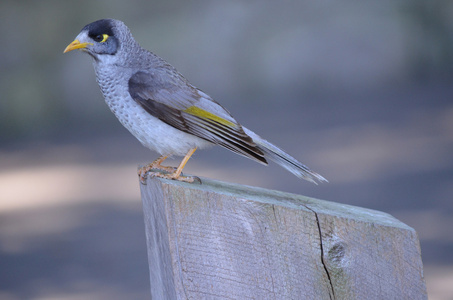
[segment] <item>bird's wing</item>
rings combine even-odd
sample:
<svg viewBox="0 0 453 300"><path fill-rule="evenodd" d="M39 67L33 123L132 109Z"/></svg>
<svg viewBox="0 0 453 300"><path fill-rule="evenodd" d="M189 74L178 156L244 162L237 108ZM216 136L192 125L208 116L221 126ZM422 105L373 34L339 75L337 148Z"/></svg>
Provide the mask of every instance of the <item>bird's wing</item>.
<svg viewBox="0 0 453 300"><path fill-rule="evenodd" d="M130 79L128 84L129 92L132 98L145 109L148 113L166 123L180 130L222 146L237 153L262 163L267 164L266 160L263 153L253 141L251 137L246 134L243 129L229 113L229 112L207 95L189 84L183 78L179 77L162 76L157 68L151 72L140 71L134 74Z"/></svg>

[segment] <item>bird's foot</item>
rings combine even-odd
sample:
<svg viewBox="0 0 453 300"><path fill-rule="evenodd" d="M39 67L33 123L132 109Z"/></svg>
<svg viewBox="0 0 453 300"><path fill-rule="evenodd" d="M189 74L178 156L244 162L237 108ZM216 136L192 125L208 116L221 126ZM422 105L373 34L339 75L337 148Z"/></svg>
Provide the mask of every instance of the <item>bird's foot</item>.
<svg viewBox="0 0 453 300"><path fill-rule="evenodd" d="M144 167L139 169L139 174L141 184L147 185L146 184L146 180L149 175L152 179L152 177L156 177L184 182L191 183L197 183L201 184L201 179L195 176L188 176L178 175L173 169L173 172L163 172L160 170L152 169L148 170L144 170L143 171Z"/></svg>
<svg viewBox="0 0 453 300"><path fill-rule="evenodd" d="M180 173L178 175L177 169L172 167L167 167L159 166L159 168L155 168L151 163L145 166L138 169L138 174L141 184L146 185L146 180L148 176L153 177L157 177L167 179L176 180L189 183L197 183L201 184L200 178L193 176L184 176Z"/></svg>
<svg viewBox="0 0 453 300"><path fill-rule="evenodd" d="M183 182L192 183L196 182L201 184L201 180L198 177L194 176L184 176L181 174L178 175L177 172L166 174L158 172L152 175L162 178L180 181Z"/></svg>
<svg viewBox="0 0 453 300"><path fill-rule="evenodd" d="M176 168L167 166L162 166L161 163L168 157L166 156L162 156L157 159L151 163L139 168L138 171L138 175L142 184L146 184L146 178L148 173L157 173L156 171L152 172L152 170L157 170L161 172L168 173L174 173L176 170Z"/></svg>
<svg viewBox="0 0 453 300"><path fill-rule="evenodd" d="M157 160L152 162L140 168L138 172L139 172L139 176L142 173L150 172L152 170L157 170L169 173L171 173L175 172L177 168L169 166L163 166L159 163L163 162L159 159Z"/></svg>
<svg viewBox="0 0 453 300"><path fill-rule="evenodd" d="M182 170L187 162L191 155L195 152L196 148L192 148L194 149L190 149L180 164L178 168L168 167L160 165L168 156L162 156L153 162L143 167L139 168L138 175L142 184L146 185L146 179L148 174L152 177L156 177L174 180L191 183L195 182L201 184L200 178L193 176L182 176Z"/></svg>

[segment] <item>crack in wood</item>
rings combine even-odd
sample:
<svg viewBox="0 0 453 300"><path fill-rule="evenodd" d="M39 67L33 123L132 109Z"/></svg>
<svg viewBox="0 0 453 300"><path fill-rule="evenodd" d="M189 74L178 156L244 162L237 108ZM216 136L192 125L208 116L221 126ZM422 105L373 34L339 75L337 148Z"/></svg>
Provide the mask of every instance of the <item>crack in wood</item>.
<svg viewBox="0 0 453 300"><path fill-rule="evenodd" d="M316 220L319 234L320 246L321 261L329 282L331 293L329 293L330 299L336 300L335 293L335 292L333 284L331 280L331 277L324 259L324 251L323 247L322 234L321 227L319 219L317 212L310 208L306 206L305 205L306 208L314 213Z"/></svg>

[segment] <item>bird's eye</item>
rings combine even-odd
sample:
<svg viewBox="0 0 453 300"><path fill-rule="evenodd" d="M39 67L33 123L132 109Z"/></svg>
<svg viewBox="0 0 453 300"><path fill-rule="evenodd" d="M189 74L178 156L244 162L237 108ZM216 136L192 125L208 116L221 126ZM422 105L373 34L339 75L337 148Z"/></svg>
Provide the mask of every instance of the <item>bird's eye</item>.
<svg viewBox="0 0 453 300"><path fill-rule="evenodd" d="M105 34L101 34L103 35L98 35L93 38L94 40L95 41L101 43L105 42L109 37L109 35Z"/></svg>

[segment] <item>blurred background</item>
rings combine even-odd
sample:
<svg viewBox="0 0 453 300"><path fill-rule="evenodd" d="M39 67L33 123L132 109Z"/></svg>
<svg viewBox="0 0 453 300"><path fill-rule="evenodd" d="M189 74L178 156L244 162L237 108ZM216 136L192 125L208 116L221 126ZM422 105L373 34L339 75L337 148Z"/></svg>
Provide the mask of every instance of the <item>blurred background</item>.
<svg viewBox="0 0 453 300"><path fill-rule="evenodd" d="M121 19L128 25L139 43L170 62L193 83L228 108L241 123L282 148L331 181L318 186L300 180L274 164L265 167L220 148L197 152L187 165L185 172L226 181L276 189L331 201L374 209L389 213L416 230L420 239L429 299L453 299L453 2L448 0L316 1L152 1L136 0L126 1L25 1L2 0L0 4L0 92L0 299L149 299L148 269L144 228L136 167L157 158L122 127L106 106L96 83L90 57L76 51L63 55L63 50L87 23L106 17Z"/></svg>

